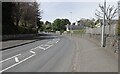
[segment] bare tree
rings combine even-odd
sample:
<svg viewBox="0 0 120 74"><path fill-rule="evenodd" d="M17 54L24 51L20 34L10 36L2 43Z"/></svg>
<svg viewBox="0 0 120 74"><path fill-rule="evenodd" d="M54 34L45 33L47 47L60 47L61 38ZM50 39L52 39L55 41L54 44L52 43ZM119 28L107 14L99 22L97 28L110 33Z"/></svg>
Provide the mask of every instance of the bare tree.
<svg viewBox="0 0 120 74"><path fill-rule="evenodd" d="M109 36L110 34L111 26L114 21L112 19L116 17L117 15L117 9L118 11L117 6L116 8L113 4L112 6L110 5L106 8L105 12L105 16L107 21L107 23L109 26ZM103 5L99 4L99 6L100 10L96 9L96 13L95 14L98 18L103 19L104 12L104 8L105 9Z"/></svg>

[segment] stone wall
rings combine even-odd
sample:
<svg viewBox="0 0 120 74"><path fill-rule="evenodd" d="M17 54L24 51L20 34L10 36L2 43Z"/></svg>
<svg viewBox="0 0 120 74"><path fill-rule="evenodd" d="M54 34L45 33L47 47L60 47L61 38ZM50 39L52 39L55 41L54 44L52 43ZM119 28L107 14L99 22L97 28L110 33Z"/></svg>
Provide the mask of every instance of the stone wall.
<svg viewBox="0 0 120 74"><path fill-rule="evenodd" d="M106 36L106 43L105 47L107 47L113 50L113 51L118 49L119 48L119 44L114 42L116 41L114 40L118 40L119 41L117 36L113 35L115 36ZM101 44L101 34L86 34L85 33L84 38L86 38L93 41L100 46Z"/></svg>
<svg viewBox="0 0 120 74"><path fill-rule="evenodd" d="M26 38L30 38L31 36L31 38L35 36L37 36L37 34L17 34L15 35L3 35L2 37L2 41L6 40L15 39Z"/></svg>

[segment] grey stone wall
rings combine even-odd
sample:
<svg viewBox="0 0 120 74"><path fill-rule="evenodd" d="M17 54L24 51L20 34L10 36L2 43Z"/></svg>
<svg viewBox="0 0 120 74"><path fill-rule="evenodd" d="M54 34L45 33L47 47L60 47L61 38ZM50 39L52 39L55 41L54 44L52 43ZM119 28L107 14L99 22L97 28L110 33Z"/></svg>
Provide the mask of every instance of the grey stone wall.
<svg viewBox="0 0 120 74"><path fill-rule="evenodd" d="M18 39L23 38L28 38L33 37L38 35L36 34L18 34L14 35L4 35L2 36L2 40L6 40L13 39L17 39L20 38ZM1 37L1 36L0 35L0 37Z"/></svg>

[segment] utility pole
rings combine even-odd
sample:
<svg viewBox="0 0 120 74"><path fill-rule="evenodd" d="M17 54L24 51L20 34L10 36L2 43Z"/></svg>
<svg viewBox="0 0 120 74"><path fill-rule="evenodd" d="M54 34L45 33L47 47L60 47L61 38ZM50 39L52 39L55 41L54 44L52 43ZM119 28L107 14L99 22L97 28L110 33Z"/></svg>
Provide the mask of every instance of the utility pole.
<svg viewBox="0 0 120 74"><path fill-rule="evenodd" d="M118 29L120 28L120 23L119 25L120 17L120 0L118 2L118 22L117 29ZM117 31L117 37L118 35L119 34L120 34L119 32L118 34L118 30Z"/></svg>
<svg viewBox="0 0 120 74"><path fill-rule="evenodd" d="M101 47L105 47L106 40L105 39L105 24L106 24L105 20L106 8L106 0L104 2L104 14L103 18L104 16L103 21L102 28L101 41Z"/></svg>

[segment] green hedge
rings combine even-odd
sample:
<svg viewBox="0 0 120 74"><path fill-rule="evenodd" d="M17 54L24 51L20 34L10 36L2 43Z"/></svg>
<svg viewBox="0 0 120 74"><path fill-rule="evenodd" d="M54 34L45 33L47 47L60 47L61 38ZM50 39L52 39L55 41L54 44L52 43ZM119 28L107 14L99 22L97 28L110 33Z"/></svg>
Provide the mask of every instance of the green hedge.
<svg viewBox="0 0 120 74"><path fill-rule="evenodd" d="M83 29L79 29L81 30L73 30L73 33L76 34L80 34L85 33L85 30Z"/></svg>
<svg viewBox="0 0 120 74"><path fill-rule="evenodd" d="M18 27L18 33L16 34L33 34L37 33L37 32L36 28L30 28Z"/></svg>

